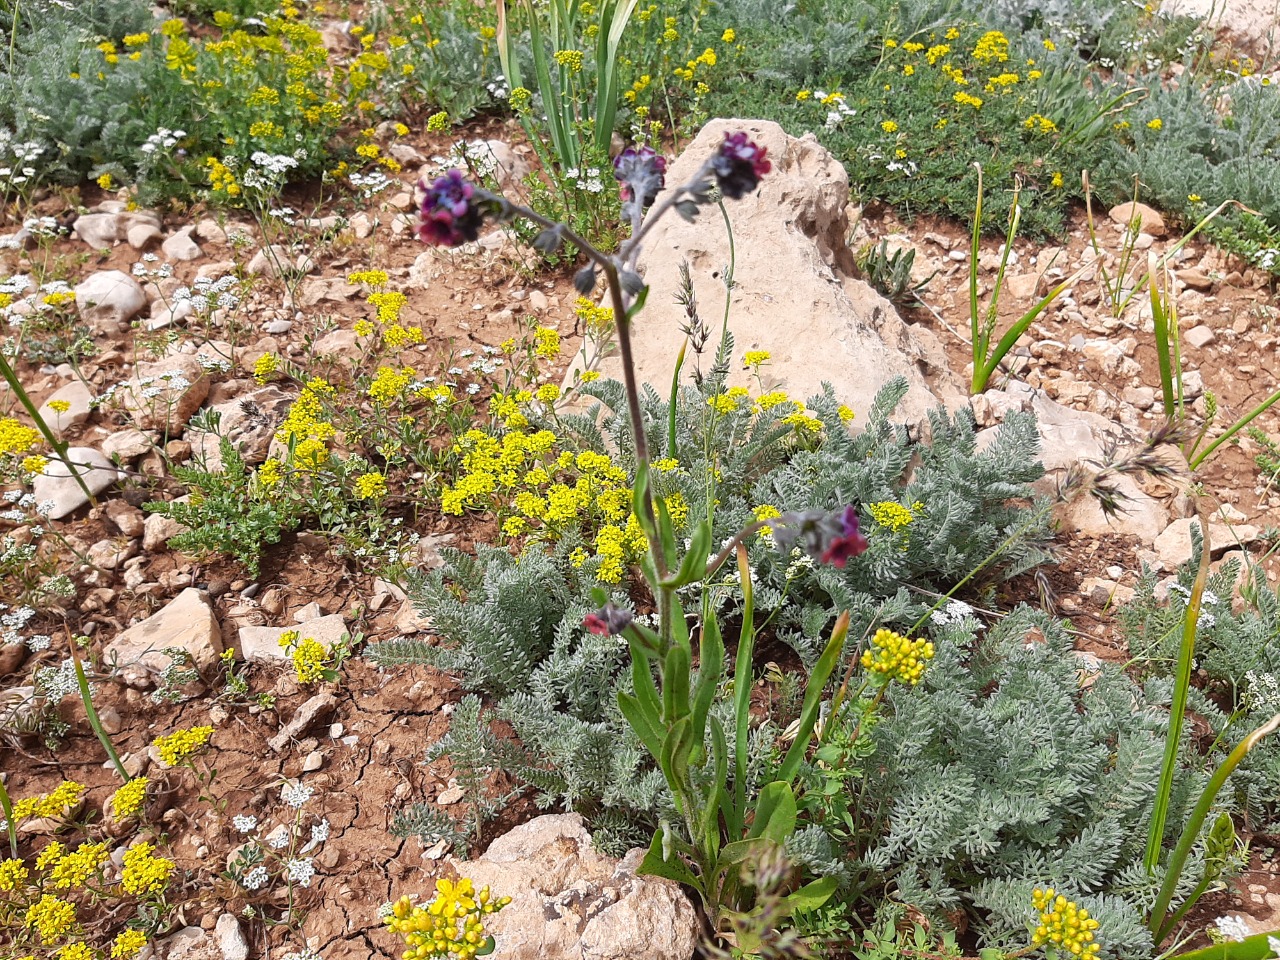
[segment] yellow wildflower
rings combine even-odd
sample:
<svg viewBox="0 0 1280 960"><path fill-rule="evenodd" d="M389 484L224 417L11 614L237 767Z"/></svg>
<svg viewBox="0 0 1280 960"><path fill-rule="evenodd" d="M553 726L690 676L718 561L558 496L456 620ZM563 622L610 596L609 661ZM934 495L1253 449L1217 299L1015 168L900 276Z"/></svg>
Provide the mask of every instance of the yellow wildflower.
<svg viewBox="0 0 1280 960"><path fill-rule="evenodd" d="M162 763L168 767L176 766L187 760L206 746L213 732L213 727L205 725L185 729L180 729L169 735L156 738L152 744L159 753Z"/></svg>
<svg viewBox="0 0 1280 960"><path fill-rule="evenodd" d="M147 943L146 935L142 931L134 929L128 929L118 934L114 941L110 953L111 960L128 960L138 954Z"/></svg>
<svg viewBox="0 0 1280 960"><path fill-rule="evenodd" d="M873 637L870 648L862 654L860 662L864 669L878 676L881 682L897 681L910 686L918 684L926 662L934 657L934 645L923 639L911 640L885 628L880 628Z"/></svg>
<svg viewBox="0 0 1280 960"><path fill-rule="evenodd" d="M146 791L150 780L146 777L136 777L115 791L110 800L113 822L119 822L136 814L141 810L146 799Z"/></svg>
<svg viewBox="0 0 1280 960"><path fill-rule="evenodd" d="M122 886L127 892L136 896L161 892L167 885L175 866L171 860L153 855L154 847L151 843L143 841L136 844L125 852L123 859Z"/></svg>
<svg viewBox="0 0 1280 960"><path fill-rule="evenodd" d="M370 472L357 477L355 481L355 497L360 500L371 499L380 499L386 495L388 490L384 475L378 472Z"/></svg>
<svg viewBox="0 0 1280 960"><path fill-rule="evenodd" d="M1057 950L1075 957L1093 958L1100 953L1100 945L1094 942L1094 933L1099 927L1098 921L1092 918L1087 909L1082 909L1074 902L1056 893L1054 888L1043 889L1037 888L1032 893L1033 906L1040 912L1039 922L1033 933L1032 944L1036 946L1051 944Z"/></svg>
<svg viewBox="0 0 1280 960"><path fill-rule="evenodd" d="M35 903L28 907L24 919L24 925L36 931L44 944L54 943L63 938L76 922L75 908L73 904L46 893Z"/></svg>

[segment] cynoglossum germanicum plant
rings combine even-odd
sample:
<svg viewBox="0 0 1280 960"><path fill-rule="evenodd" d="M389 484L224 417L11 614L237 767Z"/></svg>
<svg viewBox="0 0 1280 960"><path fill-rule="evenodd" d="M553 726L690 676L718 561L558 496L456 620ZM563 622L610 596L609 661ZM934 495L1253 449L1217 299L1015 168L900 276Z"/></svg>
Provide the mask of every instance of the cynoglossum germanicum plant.
<svg viewBox="0 0 1280 960"><path fill-rule="evenodd" d="M886 698L887 708L870 733L875 753L867 764L862 815L872 827L865 836L881 838L863 849L845 850L847 865L865 875L893 875L901 900L931 912L964 909L986 942L1003 946L1025 942L1032 893L1036 887L1055 886L1099 920L1097 939L1110 956L1139 957L1155 952L1142 920L1163 875L1148 876L1141 866L1147 822L1162 754L1168 684L1139 689L1120 670L1105 666L1095 674L1086 674L1065 628L1041 613L1022 606L981 636L977 619L950 621L934 628L935 656L918 687L894 686ZM1181 773L1169 815L1175 831L1205 780L1196 767ZM823 846L807 836L815 856Z"/></svg>

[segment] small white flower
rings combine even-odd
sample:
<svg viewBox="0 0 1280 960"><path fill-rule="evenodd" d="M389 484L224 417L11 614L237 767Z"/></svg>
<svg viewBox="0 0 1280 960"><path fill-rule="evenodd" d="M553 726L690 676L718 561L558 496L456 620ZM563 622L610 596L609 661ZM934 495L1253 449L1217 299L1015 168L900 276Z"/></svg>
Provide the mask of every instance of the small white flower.
<svg viewBox="0 0 1280 960"><path fill-rule="evenodd" d="M314 792L313 788L305 784L299 783L287 783L283 786L281 797L282 801L294 809L299 809L309 801Z"/></svg>
<svg viewBox="0 0 1280 960"><path fill-rule="evenodd" d="M1218 931L1226 940L1237 942L1243 942L1252 932L1243 917L1239 915L1227 915L1219 918L1215 921Z"/></svg>
<svg viewBox="0 0 1280 960"><path fill-rule="evenodd" d="M267 839L268 845L275 849L282 849L289 844L289 836L287 832L282 829L271 834Z"/></svg>
<svg viewBox="0 0 1280 960"><path fill-rule="evenodd" d="M314 843L323 843L328 839L330 832L329 820L325 819L312 826L311 833L311 838Z"/></svg>
<svg viewBox="0 0 1280 960"><path fill-rule="evenodd" d="M301 859L292 859L286 862L287 877L290 881L298 883L302 887L309 887L315 873L315 869L311 857Z"/></svg>
<svg viewBox="0 0 1280 960"><path fill-rule="evenodd" d="M250 815L238 815L233 818L233 825L236 830L241 833L247 833L255 829L258 824L258 817Z"/></svg>
<svg viewBox="0 0 1280 960"><path fill-rule="evenodd" d="M241 878L241 884L245 889L253 891L261 888L268 882L268 874L264 866L258 865L253 868Z"/></svg>

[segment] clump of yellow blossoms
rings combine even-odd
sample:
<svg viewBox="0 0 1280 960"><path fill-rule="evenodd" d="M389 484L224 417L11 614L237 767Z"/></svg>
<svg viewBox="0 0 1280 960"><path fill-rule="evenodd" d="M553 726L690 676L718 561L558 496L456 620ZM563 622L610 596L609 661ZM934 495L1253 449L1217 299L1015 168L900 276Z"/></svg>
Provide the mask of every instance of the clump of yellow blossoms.
<svg viewBox="0 0 1280 960"><path fill-rule="evenodd" d="M13 804L13 817L15 822L29 817L48 818L61 817L71 808L78 804L86 787L75 781L65 781L49 793L32 798L24 798Z"/></svg>
<svg viewBox="0 0 1280 960"><path fill-rule="evenodd" d="M255 361L253 372L254 379L260 384L266 383L279 369L279 359L274 353L266 352Z"/></svg>
<svg viewBox="0 0 1280 960"><path fill-rule="evenodd" d="M877 675L883 683L895 681L912 686L918 684L927 661L933 658L935 650L932 643L922 639L911 640L885 628L880 628L871 640L871 647L863 653L860 662L864 669Z"/></svg>
<svg viewBox="0 0 1280 960"><path fill-rule="evenodd" d="M1089 912L1063 896L1057 894L1054 888L1042 889L1038 888L1033 891L1033 904L1040 913L1039 923L1033 933L1032 942L1035 946L1049 945L1074 957L1096 957L1100 951L1100 945L1094 942L1094 933L1099 927L1099 923L1090 916Z"/></svg>
<svg viewBox="0 0 1280 960"><path fill-rule="evenodd" d="M988 64L1008 61L1009 51L1009 41L1001 31L988 31L979 40L973 51L974 60Z"/></svg>
<svg viewBox="0 0 1280 960"><path fill-rule="evenodd" d="M493 898L488 885L476 892L470 879L464 878L455 883L445 879L436 880L436 895L427 906L414 905L409 897L403 897L395 903L386 921L387 929L403 937L409 949L404 954L406 960L430 957L455 957L464 960L474 957L484 948L486 953L492 949L492 939L485 931L483 917L499 911L512 901L507 897Z"/></svg>
<svg viewBox="0 0 1280 960"><path fill-rule="evenodd" d="M81 843L75 851L60 857L51 866L48 877L54 889L67 890L83 886L88 879L96 874L108 856L107 844L103 842L94 844Z"/></svg>
<svg viewBox="0 0 1280 960"><path fill-rule="evenodd" d="M14 418L8 417L0 419L0 455L9 454L25 454L40 443L40 435L38 431L24 425Z"/></svg>
<svg viewBox="0 0 1280 960"><path fill-rule="evenodd" d="M186 730L180 729L169 735L156 738L152 744L158 752L163 763L168 767L176 766L185 762L204 748L212 737L213 726L197 726Z"/></svg>
<svg viewBox="0 0 1280 960"><path fill-rule="evenodd" d="M871 504L867 508L875 522L895 533L905 528L916 518L912 510L895 501L884 501ZM916 503L915 508L919 509L923 506Z"/></svg>
<svg viewBox="0 0 1280 960"><path fill-rule="evenodd" d="M123 859L122 885L127 892L136 895L160 893L166 887L175 867L174 862L166 858L154 856L154 847L151 843L143 841L136 844L125 852Z"/></svg>
<svg viewBox="0 0 1280 960"><path fill-rule="evenodd" d="M279 637L278 644L291 658L293 662L297 681L303 685L331 678L334 674L326 666L330 653L321 642L313 638L300 639L299 630L287 630Z"/></svg>
<svg viewBox="0 0 1280 960"><path fill-rule="evenodd" d="M141 810L146 799L146 791L150 781L147 777L136 777L114 792L110 800L113 821L118 822L135 815Z"/></svg>
<svg viewBox="0 0 1280 960"><path fill-rule="evenodd" d="M762 350L746 351L743 357L743 364L744 368L756 369L767 362L771 359L771 355L769 351Z"/></svg>
<svg viewBox="0 0 1280 960"><path fill-rule="evenodd" d="M35 931L45 944L53 943L63 938L76 923L76 915L74 905L50 894L46 893L27 909L24 919L25 926Z"/></svg>
<svg viewBox="0 0 1280 960"><path fill-rule="evenodd" d="M357 477L355 481L355 498L362 500L368 499L377 500L385 497L388 491L386 480L383 474L376 472L370 472Z"/></svg>

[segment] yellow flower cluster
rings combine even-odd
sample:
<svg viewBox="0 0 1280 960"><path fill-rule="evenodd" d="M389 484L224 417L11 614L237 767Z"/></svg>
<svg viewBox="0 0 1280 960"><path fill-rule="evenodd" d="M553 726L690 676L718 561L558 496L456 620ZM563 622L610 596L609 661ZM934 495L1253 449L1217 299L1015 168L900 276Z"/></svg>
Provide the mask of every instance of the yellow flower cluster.
<svg viewBox="0 0 1280 960"><path fill-rule="evenodd" d="M980 62L989 64L1007 61L1009 56L1009 41L1001 31L988 31L979 40L973 51L973 58Z"/></svg>
<svg viewBox="0 0 1280 960"><path fill-rule="evenodd" d="M575 314L590 333L598 335L609 331L613 328L614 318L613 308L608 307L598 307L590 300L584 297L579 297L575 303Z"/></svg>
<svg viewBox="0 0 1280 960"><path fill-rule="evenodd" d="M871 640L871 647L863 653L860 662L864 669L877 675L883 683L895 681L912 686L918 684L927 661L933 658L935 650L932 643L922 639L911 640L885 628L880 628Z"/></svg>
<svg viewBox="0 0 1280 960"><path fill-rule="evenodd" d="M205 164L208 169L207 173L211 189L215 192L221 192L230 197L240 196L241 187L230 168L217 158L211 156L206 158Z"/></svg>
<svg viewBox="0 0 1280 960"><path fill-rule="evenodd" d="M403 956L414 959L438 956L469 960L491 941L483 926L483 917L498 911L511 902L509 897L494 898L487 886L476 892L470 879L464 878L455 884L447 879L436 880L436 895L427 906L417 906L407 897L402 897L394 906L386 922L388 930L402 936L409 948Z"/></svg>
<svg viewBox="0 0 1280 960"><path fill-rule="evenodd" d="M40 433L35 429L27 427L14 418L8 417L0 419L0 455L7 454L25 454L40 443Z"/></svg>
<svg viewBox="0 0 1280 960"><path fill-rule="evenodd" d="M388 489L384 475L378 472L370 472L356 478L354 486L356 499L364 500L369 499L377 500L386 496Z"/></svg>
<svg viewBox="0 0 1280 960"><path fill-rule="evenodd" d="M292 405L276 435L277 442L293 446L292 462L298 468L305 471L315 471L327 462L329 452L325 442L332 438L335 432L335 427L324 418L323 402L337 395L334 387L322 378L312 378L304 387Z"/></svg>
<svg viewBox="0 0 1280 960"><path fill-rule="evenodd" d="M321 642L313 638L300 639L299 630L286 630L278 640L279 645L291 658L294 665L297 681L304 685L323 679L330 653Z"/></svg>
<svg viewBox="0 0 1280 960"><path fill-rule="evenodd" d="M405 367L398 370L391 367L381 366L378 370L368 389L369 397L379 403L386 404L391 402L401 396L414 378L416 372L410 367Z"/></svg>
<svg viewBox="0 0 1280 960"><path fill-rule="evenodd" d="M143 841L136 844L125 852L123 859L122 885L126 891L136 896L159 893L166 887L175 867L174 862L166 858L154 856L154 847L151 843Z"/></svg>
<svg viewBox="0 0 1280 960"><path fill-rule="evenodd" d="M895 533L903 529L913 522L915 516L912 510L895 501L884 501L870 504L867 509L877 524Z"/></svg>
<svg viewBox="0 0 1280 960"><path fill-rule="evenodd" d="M1001 89L1015 85L1020 82L1020 78L1018 74L1013 72L1005 72L989 78L984 89L991 94Z"/></svg>
<svg viewBox="0 0 1280 960"><path fill-rule="evenodd" d="M1037 889L1032 893L1033 905L1040 913L1039 923L1033 933L1032 942L1035 946L1050 944L1075 957L1096 957L1100 952L1100 945L1094 942L1094 933L1099 927L1099 923L1091 917L1087 909L1080 908L1076 903L1056 893L1055 888Z"/></svg>
<svg viewBox="0 0 1280 960"><path fill-rule="evenodd" d="M1040 134L1047 134L1055 132L1059 129L1055 122L1039 113L1035 113L1028 117L1023 123L1024 128Z"/></svg>
<svg viewBox="0 0 1280 960"><path fill-rule="evenodd" d="M255 361L253 372L254 379L261 384L270 379L279 369L279 359L276 354L267 351Z"/></svg>
<svg viewBox="0 0 1280 960"><path fill-rule="evenodd" d="M706 48L699 56L688 61L683 68L676 68L673 72L676 77L686 82L692 82L697 74L700 67L712 68L717 64L717 56L712 48Z"/></svg>
<svg viewBox="0 0 1280 960"><path fill-rule="evenodd" d="M570 73L575 74L579 73L582 69L584 65L584 56L582 51L578 50L561 50L554 53L555 62L559 65L568 69Z"/></svg>
<svg viewBox="0 0 1280 960"><path fill-rule="evenodd" d="M150 780L146 777L135 777L115 792L110 799L110 805L113 821L119 822L137 814L141 811L146 799L146 793Z"/></svg>
<svg viewBox="0 0 1280 960"><path fill-rule="evenodd" d="M534 351L537 356L543 359L554 359L558 357L561 349L560 335L554 328L540 327L534 333L535 344Z"/></svg>
<svg viewBox="0 0 1280 960"><path fill-rule="evenodd" d="M108 857L107 844L103 842L95 844L81 843L75 851L59 858L53 865L48 875L54 889L66 890L83 886L88 879L96 874Z"/></svg>
<svg viewBox="0 0 1280 960"><path fill-rule="evenodd" d="M388 283L390 276L383 270L372 269L368 270L351 272L347 277L347 282L352 285L365 285L377 291Z"/></svg>
<svg viewBox="0 0 1280 960"><path fill-rule="evenodd" d="M75 302L75 293L71 291L58 291L47 294L42 298L42 302L47 305L55 307Z"/></svg>
<svg viewBox="0 0 1280 960"><path fill-rule="evenodd" d="M745 368L755 369L766 363L771 359L771 355L769 351L762 350L746 351L743 357L743 364Z"/></svg>
<svg viewBox="0 0 1280 960"><path fill-rule="evenodd" d="M85 790L85 786L75 781L64 781L50 793L31 798L25 798L13 804L13 817L15 822L29 817L52 818L63 816L68 809L78 804Z"/></svg>
<svg viewBox="0 0 1280 960"><path fill-rule="evenodd" d="M425 125L427 132L440 133L447 132L450 126L450 119L447 111L439 111L429 117Z"/></svg>
<svg viewBox="0 0 1280 960"><path fill-rule="evenodd" d="M25 886L29 878L29 872L21 859L6 859L0 861L0 891L7 892L17 891Z"/></svg>
<svg viewBox="0 0 1280 960"><path fill-rule="evenodd" d="M169 735L156 738L152 744L159 753L162 763L168 767L176 766L188 760L205 747L213 734L213 727L205 725L185 729L180 729Z"/></svg>
<svg viewBox="0 0 1280 960"><path fill-rule="evenodd" d="M110 954L111 960L128 960L138 954L147 943L146 935L140 930L134 929L127 929L119 934L114 940Z"/></svg>
<svg viewBox="0 0 1280 960"><path fill-rule="evenodd" d="M24 925L37 933L44 944L51 944L63 939L76 923L75 905L45 892L39 900L28 907L24 919Z"/></svg>
<svg viewBox="0 0 1280 960"><path fill-rule="evenodd" d="M952 99L958 104L971 106L976 110L981 108L984 101L980 98L962 91L959 91L954 94Z"/></svg>

